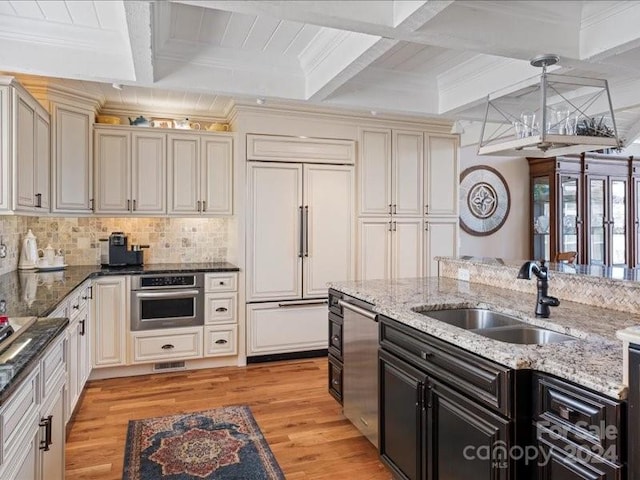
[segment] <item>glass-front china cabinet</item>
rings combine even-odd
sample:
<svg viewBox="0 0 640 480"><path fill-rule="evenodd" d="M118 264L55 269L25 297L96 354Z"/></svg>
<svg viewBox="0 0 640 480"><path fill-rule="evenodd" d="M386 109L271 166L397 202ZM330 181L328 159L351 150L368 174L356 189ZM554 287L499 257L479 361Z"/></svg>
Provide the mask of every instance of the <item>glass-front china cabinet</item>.
<svg viewBox="0 0 640 480"><path fill-rule="evenodd" d="M640 243L639 226L640 204L640 161L633 158L589 153L544 159L529 158L531 199L530 212L530 228L531 232L530 251L531 258L553 261L557 252L577 251L577 263L612 266L640 266Z"/></svg>

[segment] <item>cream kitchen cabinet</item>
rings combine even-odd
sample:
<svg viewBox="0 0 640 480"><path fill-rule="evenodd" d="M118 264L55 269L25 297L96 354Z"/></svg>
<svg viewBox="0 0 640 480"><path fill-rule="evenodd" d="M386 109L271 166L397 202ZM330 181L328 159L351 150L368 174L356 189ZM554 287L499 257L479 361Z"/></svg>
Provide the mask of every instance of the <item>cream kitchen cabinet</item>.
<svg viewBox="0 0 640 480"><path fill-rule="evenodd" d="M238 351L238 335L237 272L222 272L205 274L205 314L204 337L204 357L210 357L236 355Z"/></svg>
<svg viewBox="0 0 640 480"><path fill-rule="evenodd" d="M41 213L50 211L50 117L46 110L20 85L11 77L0 77L0 210Z"/></svg>
<svg viewBox="0 0 640 480"><path fill-rule="evenodd" d="M49 212L50 184L50 162L49 115L35 99L18 93L14 90L16 110L16 164L16 210L32 210Z"/></svg>
<svg viewBox="0 0 640 480"><path fill-rule="evenodd" d="M166 134L150 132L141 133L100 127L95 129L95 212L102 214L166 214Z"/></svg>
<svg viewBox="0 0 640 480"><path fill-rule="evenodd" d="M127 365L127 335L129 316L129 303L127 283L128 279L125 275L99 278L93 281L93 298L91 320L92 355L93 361L91 365L95 368Z"/></svg>
<svg viewBox="0 0 640 480"><path fill-rule="evenodd" d="M423 137L423 132L385 129L362 129L360 133L361 151L359 170L359 215L384 216L393 214L399 216L421 216L423 209Z"/></svg>
<svg viewBox="0 0 640 480"><path fill-rule="evenodd" d="M52 212L66 213L91 213L94 207L93 186L93 164L92 157L93 153L92 142L93 137L94 111L60 103L51 102L52 126L52 150L53 154L52 169L53 185L52 200Z"/></svg>
<svg viewBox="0 0 640 480"><path fill-rule="evenodd" d="M391 279L422 276L423 238L423 220L419 218L398 218L391 220L387 218L361 217L358 223L358 233L359 257L358 272L360 280L385 279Z"/></svg>
<svg viewBox="0 0 640 480"><path fill-rule="evenodd" d="M458 256L459 222L457 218L431 218L425 221L424 242L424 259L423 276L438 276L438 263L434 258L440 256Z"/></svg>
<svg viewBox="0 0 640 480"><path fill-rule="evenodd" d="M228 136L205 134L176 134L169 134L167 139L168 163L168 213L178 215L229 215L233 213L232 203L233 191L232 185L233 165L233 144L232 137Z"/></svg>
<svg viewBox="0 0 640 480"><path fill-rule="evenodd" d="M425 162L423 183L424 187L425 215L432 217L435 216L458 217L458 201L459 167L458 151L459 139L456 135L425 135L424 142Z"/></svg>
<svg viewBox="0 0 640 480"><path fill-rule="evenodd" d="M0 440L0 478L10 480L63 480L65 465L64 457L65 431L64 412L65 408L64 397L66 376L65 371L65 336L61 335L48 347L41 360L16 389L0 409L0 426L3 433Z"/></svg>

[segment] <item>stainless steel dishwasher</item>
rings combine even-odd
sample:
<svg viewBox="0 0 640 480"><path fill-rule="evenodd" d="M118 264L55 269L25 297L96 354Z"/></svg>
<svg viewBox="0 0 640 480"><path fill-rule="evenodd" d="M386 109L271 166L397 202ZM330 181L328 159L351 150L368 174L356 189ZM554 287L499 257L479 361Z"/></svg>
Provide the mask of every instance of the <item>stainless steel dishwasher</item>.
<svg viewBox="0 0 640 480"><path fill-rule="evenodd" d="M347 300L338 300L344 311L343 336L343 413L363 434L374 445L378 447L378 323L376 314Z"/></svg>

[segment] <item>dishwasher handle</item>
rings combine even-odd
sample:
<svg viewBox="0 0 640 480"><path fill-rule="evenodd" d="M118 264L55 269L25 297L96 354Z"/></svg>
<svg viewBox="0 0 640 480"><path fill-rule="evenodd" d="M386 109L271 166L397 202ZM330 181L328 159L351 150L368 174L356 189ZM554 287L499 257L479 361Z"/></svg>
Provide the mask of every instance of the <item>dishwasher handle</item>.
<svg viewBox="0 0 640 480"><path fill-rule="evenodd" d="M350 310L355 313L363 316L378 323L377 314L372 312L353 304L341 299L337 301L339 305L348 310Z"/></svg>

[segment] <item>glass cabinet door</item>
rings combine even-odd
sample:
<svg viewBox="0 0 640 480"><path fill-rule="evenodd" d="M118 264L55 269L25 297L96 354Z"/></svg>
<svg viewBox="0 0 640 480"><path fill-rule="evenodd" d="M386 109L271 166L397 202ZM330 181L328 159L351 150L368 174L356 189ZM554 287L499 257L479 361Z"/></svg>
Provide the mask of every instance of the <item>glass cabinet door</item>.
<svg viewBox="0 0 640 480"><path fill-rule="evenodd" d="M606 179L590 178L588 182L588 255L587 263L591 264L604 265L606 261L605 255L606 251L605 238L606 234L605 213L605 195Z"/></svg>
<svg viewBox="0 0 640 480"><path fill-rule="evenodd" d="M537 260L545 259L550 260L550 176L536 177L532 180L533 199L532 211L533 233L533 258Z"/></svg>
<svg viewBox="0 0 640 480"><path fill-rule="evenodd" d="M634 216L632 224L633 224L634 231L631 236L634 240L635 261L635 265L631 265L636 267L640 266L640 180L636 179L634 181Z"/></svg>
<svg viewBox="0 0 640 480"><path fill-rule="evenodd" d="M610 264L614 266L627 266L627 245L626 241L627 221L627 216L626 212L627 204L627 184L626 180L618 179L612 179L610 182L610 192L611 212L608 219L608 224L610 228L610 240L611 244L610 251Z"/></svg>
<svg viewBox="0 0 640 480"><path fill-rule="evenodd" d="M579 179L575 176L567 176L561 175L560 180L559 208L560 220L558 223L559 233L559 251L562 252L574 251L580 253L578 246L579 231L578 230L580 220L579 217Z"/></svg>

